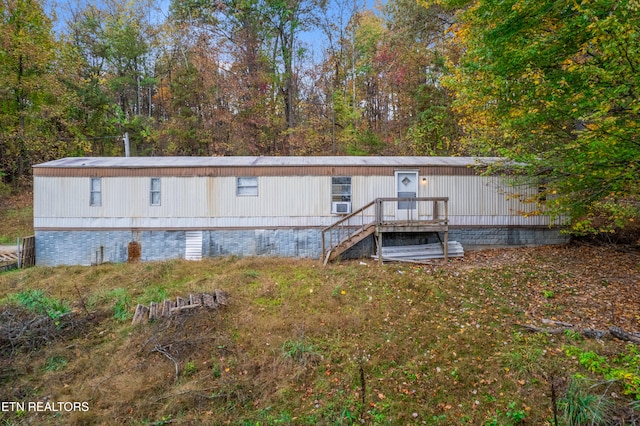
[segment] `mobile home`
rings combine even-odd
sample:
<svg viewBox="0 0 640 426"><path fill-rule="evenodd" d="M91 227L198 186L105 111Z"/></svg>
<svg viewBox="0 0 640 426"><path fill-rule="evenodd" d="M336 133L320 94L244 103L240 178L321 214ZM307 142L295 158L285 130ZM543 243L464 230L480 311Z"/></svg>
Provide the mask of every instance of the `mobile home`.
<svg viewBox="0 0 640 426"><path fill-rule="evenodd" d="M148 261L176 258L198 259L204 256L271 256L323 258L340 242L337 221L352 231L357 226L344 219L358 218L361 226L378 221L416 224L415 220L430 224L431 228L397 228L386 234L384 243L372 232L339 252L342 257L371 255L377 244L396 244L406 240L426 241L445 228L449 237L467 245L534 245L563 243L566 239L557 227L552 227L548 216L525 214L534 208L510 195L510 186L502 176L487 176L481 172L483 166L499 159L462 157L111 157L106 158L66 158L34 165L34 224L36 240L36 261L38 265L93 264L104 262L123 262L133 258ZM523 189L535 194L537 187ZM434 228L434 223L447 226Z"/></svg>

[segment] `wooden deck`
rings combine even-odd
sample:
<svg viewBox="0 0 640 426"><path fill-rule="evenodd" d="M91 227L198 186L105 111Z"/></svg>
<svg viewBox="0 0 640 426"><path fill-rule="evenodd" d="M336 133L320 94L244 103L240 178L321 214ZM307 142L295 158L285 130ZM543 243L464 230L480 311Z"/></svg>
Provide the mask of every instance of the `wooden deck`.
<svg viewBox="0 0 640 426"><path fill-rule="evenodd" d="M324 229L322 233L322 258L324 264L339 257L344 252L369 236L374 235L377 257L381 263L384 259L384 255L380 255L383 247L384 235L392 233L438 233L438 238L441 242L443 257L447 260L449 255L448 238L448 197L415 197L413 198L379 198L341 219L334 224ZM414 210L416 218L408 217L403 217L399 219L390 218L383 213L390 210L389 203L399 204L397 202L408 202L415 203L416 209L405 214L411 216ZM420 208L419 203L427 203L431 208L427 216L418 216L417 211L426 209ZM439 233L444 234L441 240ZM442 203L444 208L439 208Z"/></svg>
<svg viewBox="0 0 640 426"><path fill-rule="evenodd" d="M418 233L423 232L443 232L448 231L448 224L443 221L436 221L428 220L418 221L420 220L412 221L403 221L386 221L378 225L377 232L414 232Z"/></svg>

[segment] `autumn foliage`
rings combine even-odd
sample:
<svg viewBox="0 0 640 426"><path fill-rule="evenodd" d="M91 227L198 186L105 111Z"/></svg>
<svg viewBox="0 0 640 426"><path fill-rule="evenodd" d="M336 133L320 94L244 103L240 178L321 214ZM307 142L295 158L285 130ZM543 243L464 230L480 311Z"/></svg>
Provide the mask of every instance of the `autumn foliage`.
<svg viewBox="0 0 640 426"><path fill-rule="evenodd" d="M606 233L633 226L639 215L639 179L640 143L638 113L640 109L639 89L640 44L637 29L640 25L639 3L635 1L501 1L485 0L460 2L453 0L441 2L457 11L457 20L450 30L455 42L463 47L464 53L445 83L456 92L455 108L461 113L467 147L471 152L505 156L521 164L521 173L540 185L541 195L538 200L544 209L571 223L576 234Z"/></svg>
<svg viewBox="0 0 640 426"><path fill-rule="evenodd" d="M514 160L508 173L540 188L538 211L553 214L560 222L570 223L575 234L606 234L634 227L639 219L638 163L640 152L638 125L640 81L639 8L637 0L570 1L478 0L391 0L371 10L347 0L173 0L160 9L153 1L80 3L53 10L41 0L1 0L0 13L0 171L3 182L15 188L29 183L31 164L64 156L123 155L123 134L128 132L133 155L493 155Z"/></svg>

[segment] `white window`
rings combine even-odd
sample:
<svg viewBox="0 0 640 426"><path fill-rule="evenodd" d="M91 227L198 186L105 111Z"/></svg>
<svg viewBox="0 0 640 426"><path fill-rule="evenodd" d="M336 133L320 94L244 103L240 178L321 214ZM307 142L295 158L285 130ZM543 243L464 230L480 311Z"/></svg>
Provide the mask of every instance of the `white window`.
<svg viewBox="0 0 640 426"><path fill-rule="evenodd" d="M332 177L332 202L351 202L351 177Z"/></svg>
<svg viewBox="0 0 640 426"><path fill-rule="evenodd" d="M101 178L90 178L90 206L101 206Z"/></svg>
<svg viewBox="0 0 640 426"><path fill-rule="evenodd" d="M150 204L153 206L159 206L161 203L161 187L160 178L151 178L150 187Z"/></svg>
<svg viewBox="0 0 640 426"><path fill-rule="evenodd" d="M258 184L257 177L237 177L237 196L258 196Z"/></svg>
<svg viewBox="0 0 640 426"><path fill-rule="evenodd" d="M332 177L331 198L332 196L331 209L331 214L341 214L343 215L351 213L351 177Z"/></svg>

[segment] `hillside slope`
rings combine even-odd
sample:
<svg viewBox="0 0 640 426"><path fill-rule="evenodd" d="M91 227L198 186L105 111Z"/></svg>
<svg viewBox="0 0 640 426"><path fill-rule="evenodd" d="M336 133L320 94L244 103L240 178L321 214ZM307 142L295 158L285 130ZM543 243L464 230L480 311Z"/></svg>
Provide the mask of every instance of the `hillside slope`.
<svg viewBox="0 0 640 426"><path fill-rule="evenodd" d="M1 357L0 399L11 403L0 415L9 424L168 424L520 424L542 424L553 421L551 382L559 398L585 390L610 402L604 413L622 424L638 414L629 403L640 396L637 348L615 339L592 340L572 331L557 335L529 333L517 324L544 326L542 319L553 319L584 328L604 329L614 324L628 331L640 332L640 259L637 253L587 245L579 246L495 250L469 253L462 259L425 265L378 264L358 261L322 267L315 261L257 258L104 265L92 267L34 268L0 274L0 343ZM141 325L130 325L136 304L157 301L221 289L229 295L229 305L217 310L198 309ZM581 362L584 354L607 358L609 365L630 374L606 383L609 372ZM626 353L627 368L613 359ZM559 400L560 411L574 405ZM66 302L72 313L62 314Z"/></svg>

